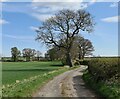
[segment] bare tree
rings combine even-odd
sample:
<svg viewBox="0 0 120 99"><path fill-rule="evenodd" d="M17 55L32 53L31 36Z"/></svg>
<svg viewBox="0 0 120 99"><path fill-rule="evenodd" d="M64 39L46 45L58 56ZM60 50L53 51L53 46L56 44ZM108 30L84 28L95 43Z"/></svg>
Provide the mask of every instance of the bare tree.
<svg viewBox="0 0 120 99"><path fill-rule="evenodd" d="M87 39L82 38L84 37L78 36L77 35L75 42L74 42L78 47L78 57L79 59L83 59L85 56L92 55L92 53L94 50L94 48L91 41Z"/></svg>
<svg viewBox="0 0 120 99"><path fill-rule="evenodd" d="M70 52L74 39L75 36L79 34L81 30L83 31L92 32L94 24L93 19L90 14L91 13L89 13L84 10L79 10L75 11L66 9L62 10L57 12L59 13L54 14L56 15L48 19L44 22L42 24L37 31L37 36L36 40L43 42L47 45L54 45L60 48L63 48L65 50L66 54L66 60L67 66L68 64L71 68L72 66L72 64Z"/></svg>
<svg viewBox="0 0 120 99"><path fill-rule="evenodd" d="M36 51L37 60L39 61L42 54L40 51Z"/></svg>
<svg viewBox="0 0 120 99"><path fill-rule="evenodd" d="M36 53L35 49L27 48L26 48L22 50L23 56L24 57L26 58L26 61L30 61L31 57L33 58L34 57Z"/></svg>

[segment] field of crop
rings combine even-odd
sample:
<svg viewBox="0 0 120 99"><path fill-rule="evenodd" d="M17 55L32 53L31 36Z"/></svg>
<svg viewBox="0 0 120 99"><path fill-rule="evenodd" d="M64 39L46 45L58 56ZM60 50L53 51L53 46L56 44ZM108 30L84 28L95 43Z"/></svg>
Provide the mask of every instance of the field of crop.
<svg viewBox="0 0 120 99"><path fill-rule="evenodd" d="M3 77L2 82L4 84L10 84L16 82L16 80L21 80L26 79L32 76L43 74L43 73L47 73L56 69L59 69L60 67L60 65L63 65L59 62L15 62L17 63L13 62L3 62L2 65L2 71L3 69L2 76L3 76L2 79Z"/></svg>
<svg viewBox="0 0 120 99"><path fill-rule="evenodd" d="M28 96L30 97L33 93L34 92L41 86L46 82L51 79L55 76L68 70L69 69L64 68L61 63L62 62L3 62L2 67L3 67L2 69L3 73L2 71L2 78L3 76L2 81L3 84L2 89L3 89L2 93L3 97L24 97Z"/></svg>

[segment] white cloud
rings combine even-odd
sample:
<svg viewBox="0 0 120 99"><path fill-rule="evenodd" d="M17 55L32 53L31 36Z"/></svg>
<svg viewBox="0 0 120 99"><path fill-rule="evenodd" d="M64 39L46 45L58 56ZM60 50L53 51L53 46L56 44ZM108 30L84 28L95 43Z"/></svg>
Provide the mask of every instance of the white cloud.
<svg viewBox="0 0 120 99"><path fill-rule="evenodd" d="M15 35L3 34L3 37L12 38L12 39L25 40L34 40L34 37L32 36L21 36Z"/></svg>
<svg viewBox="0 0 120 99"><path fill-rule="evenodd" d="M120 22L120 16L112 16L114 17L109 17L101 19L102 21L107 22Z"/></svg>
<svg viewBox="0 0 120 99"><path fill-rule="evenodd" d="M31 2L33 0L0 0L0 2Z"/></svg>
<svg viewBox="0 0 120 99"><path fill-rule="evenodd" d="M18 4L3 4L3 9L1 10L8 12L15 12L27 14L32 16L40 21L43 21L50 17L55 13L60 10L65 9L74 9L72 10L84 9L96 2L96 0L90 0L90 2L84 2L84 0L66 0L65 2L61 2L61 0L32 0L31 4L22 4L24 3Z"/></svg>
<svg viewBox="0 0 120 99"><path fill-rule="evenodd" d="M97 0L91 0L89 4L93 4L97 2Z"/></svg>
<svg viewBox="0 0 120 99"><path fill-rule="evenodd" d="M0 2L3 2L10 1L12 0L0 0Z"/></svg>
<svg viewBox="0 0 120 99"><path fill-rule="evenodd" d="M6 24L10 23L9 22L3 19L0 19L0 25Z"/></svg>
<svg viewBox="0 0 120 99"><path fill-rule="evenodd" d="M32 7L34 11L35 12L31 14L31 15L41 21L47 20L46 19L51 17L52 16L58 11L64 9L73 9L74 10L86 8L88 7L88 4L87 3L83 3L73 2L75 3L67 2L69 3L61 2L57 3L59 2L52 2L46 3L48 2L44 3L46 2L39 3L41 2L38 3L34 2L33 4L32 2Z"/></svg>
<svg viewBox="0 0 120 99"><path fill-rule="evenodd" d="M34 13L32 13L32 16L36 18L41 21L43 21L55 14L57 11L64 9L73 9L71 10L85 9L89 6L95 3L97 1L95 0L91 0L91 2L84 2L83 4L83 0L74 0L76 1L72 0L68 0L64 2L61 2L61 0L52 0L57 2L37 2L40 1L44 1L42 0L33 0L33 2L31 6L32 6L32 10L34 10ZM78 1L80 2L77 2Z"/></svg>
<svg viewBox="0 0 120 99"><path fill-rule="evenodd" d="M32 2L61 2L61 0L32 0ZM63 2L82 2L84 0L66 0Z"/></svg>
<svg viewBox="0 0 120 99"><path fill-rule="evenodd" d="M74 9L72 10L84 9L93 4L98 1L96 0L89 0L89 2L85 2L85 0L67 0L63 2L60 1L62 0L33 0L32 3L32 8L36 11L41 13L45 13L50 12L48 13L59 11L57 10L66 9Z"/></svg>
<svg viewBox="0 0 120 99"><path fill-rule="evenodd" d="M0 2L4 2L9 0L0 0Z"/></svg>
<svg viewBox="0 0 120 99"><path fill-rule="evenodd" d="M119 2L119 0L95 0L98 2Z"/></svg>
<svg viewBox="0 0 120 99"><path fill-rule="evenodd" d="M110 7L117 7L118 6L118 2L115 2L111 4Z"/></svg>
<svg viewBox="0 0 120 99"><path fill-rule="evenodd" d="M95 0L89 0L89 2L85 2L85 0L67 0L63 2L60 1L62 0L33 0L32 4L34 8L43 7L50 8L51 9L55 8L53 9L60 10L61 8L64 9L62 8L76 9L74 10L78 9L81 9L86 8L90 5L95 3L97 1Z"/></svg>
<svg viewBox="0 0 120 99"><path fill-rule="evenodd" d="M37 28L39 27L32 26L30 26L30 29L34 31L39 29Z"/></svg>
<svg viewBox="0 0 120 99"><path fill-rule="evenodd" d="M63 2L119 2L119 0L66 0ZM61 0L32 0L32 2L61 2Z"/></svg>
<svg viewBox="0 0 120 99"><path fill-rule="evenodd" d="M67 0L67 2L62 2L59 0L57 0L61 2L44 2L40 3L42 2L37 2L37 0L32 0L34 1L28 4L24 3L17 4L19 3L13 4L14 3L4 4L6 3L2 4L2 9L3 7L2 11L5 12L3 11L10 12L14 12L27 14L31 16L32 16L40 21L43 21L50 17L59 10L66 9L74 9L74 10L87 8L88 7L88 3L80 3L84 0L76 0L78 1L82 1L78 3L79 2L72 2L73 0ZM72 1L70 2L68 1Z"/></svg>
<svg viewBox="0 0 120 99"><path fill-rule="evenodd" d="M42 14L34 13L31 15L40 21L44 21L54 15L48 14Z"/></svg>
<svg viewBox="0 0 120 99"><path fill-rule="evenodd" d="M35 2L61 2L61 0L0 0L0 2L32 2L30 1ZM94 2L118 2L120 0L106 0L108 1L102 0L91 0L92 2L96 1ZM90 0L66 0L63 2L90 2Z"/></svg>
<svg viewBox="0 0 120 99"><path fill-rule="evenodd" d="M3 6L3 9L1 10L8 12L15 12L22 13L26 14L31 15L37 19L41 21L43 21L48 18L52 16L50 15L53 14L57 12L58 10L67 9L71 9L75 10L80 9L84 9L88 7L90 5L96 2L96 0L89 0L92 1L87 3L85 2L83 1L85 0L66 0L65 2L61 2L61 0L32 0L32 2L28 4L23 3L19 4L5 4L1 5ZM50 2L47 2L48 1ZM55 2L52 2L53 1Z"/></svg>
<svg viewBox="0 0 120 99"><path fill-rule="evenodd" d="M38 3L34 2L33 4L32 2L32 7L39 12L43 12L41 13L45 12L43 13L48 12L53 12L63 9L76 9L74 10L85 8L87 7L87 3L82 3L74 2L70 3L72 2L58 2L60 3L56 2L51 2L47 3L49 2L44 3L46 2L39 3L41 2Z"/></svg>

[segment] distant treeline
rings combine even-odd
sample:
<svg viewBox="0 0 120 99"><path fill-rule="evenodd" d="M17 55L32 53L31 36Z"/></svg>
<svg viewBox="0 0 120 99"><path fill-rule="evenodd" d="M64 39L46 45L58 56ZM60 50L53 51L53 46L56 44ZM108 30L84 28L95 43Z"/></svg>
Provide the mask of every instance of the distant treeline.
<svg viewBox="0 0 120 99"><path fill-rule="evenodd" d="M103 56L99 57L89 57L92 58L120 58L120 56L108 56L110 57L106 56Z"/></svg>
<svg viewBox="0 0 120 99"><path fill-rule="evenodd" d="M30 61L49 61L47 59L43 57L39 57L39 60L38 59L38 57L35 57L30 60ZM13 62L13 61L11 57L2 57L0 60L0 61L5 62ZM19 57L17 61L18 62L26 62L26 59L23 57Z"/></svg>
<svg viewBox="0 0 120 99"><path fill-rule="evenodd" d="M111 57L103 56L99 57L101 56L97 57L85 57L85 59L98 58L120 58L120 57L116 56L109 56ZM2 57L0 60L0 61L5 62L12 62L12 58L10 57ZM41 57L40 56L39 61L49 61L51 60L45 57ZM26 61L24 57L19 57L18 62L22 62ZM38 57L34 57L35 58L31 60L33 61L38 61Z"/></svg>

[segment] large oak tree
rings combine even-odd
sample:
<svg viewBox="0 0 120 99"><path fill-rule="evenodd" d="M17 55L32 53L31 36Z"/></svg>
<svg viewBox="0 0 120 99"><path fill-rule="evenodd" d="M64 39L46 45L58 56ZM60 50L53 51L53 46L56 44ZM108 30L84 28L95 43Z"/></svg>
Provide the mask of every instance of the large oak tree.
<svg viewBox="0 0 120 99"><path fill-rule="evenodd" d="M71 68L72 66L70 51L71 50L74 39L74 37L80 34L80 31L87 31L88 33L92 32L94 25L93 19L90 13L85 11L86 10L78 10L76 11L67 9L63 9L63 10L58 11L58 13L57 13L52 17L48 19L44 22L42 24L37 31L37 36L36 40L43 42L47 45L54 45L60 48L63 48L65 50L66 54L66 60L67 66L68 64Z"/></svg>

